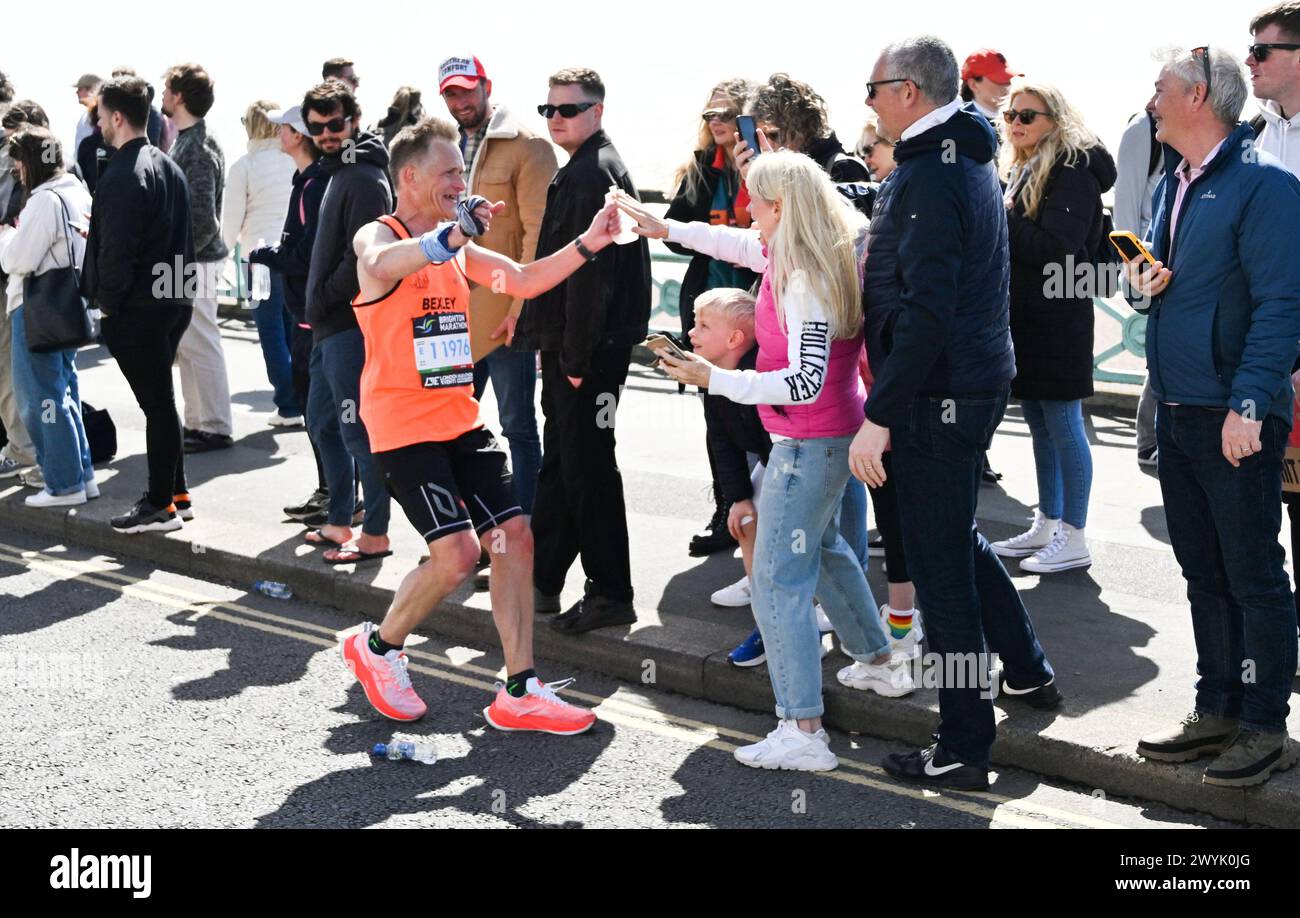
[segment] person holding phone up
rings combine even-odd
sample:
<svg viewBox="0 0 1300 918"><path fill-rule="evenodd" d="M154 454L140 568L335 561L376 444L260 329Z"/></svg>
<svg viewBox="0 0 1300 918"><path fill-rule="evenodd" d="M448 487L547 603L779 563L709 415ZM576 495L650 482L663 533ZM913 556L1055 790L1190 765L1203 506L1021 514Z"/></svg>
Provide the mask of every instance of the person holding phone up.
<svg viewBox="0 0 1300 918"><path fill-rule="evenodd" d="M866 392L857 368L864 341L854 247L857 220L826 174L809 157L786 151L774 152L760 133L761 157L739 144L737 159L750 192L754 229L660 220L632 201L620 197L619 206L636 220L638 235L669 240L763 273L755 311L755 332L759 350L754 370L724 370L692 353L685 362L663 352L664 371L677 380L743 404L756 404L773 444L757 505L758 524L752 567L752 607L763 638L779 724L763 741L736 749L736 760L751 767L822 771L838 766L822 724L821 644L813 606L815 592L853 664L838 673L841 683L894 698L911 693L914 685L905 658L895 661L858 557L840 534L840 507L849 475L848 447L861 421Z"/></svg>
<svg viewBox="0 0 1300 918"><path fill-rule="evenodd" d="M1193 710L1172 728L1141 737L1137 753L1151 760L1176 762L1217 755L1204 772L1205 783L1235 787L1258 784L1300 760L1300 749L1288 738L1286 722L1296 660L1296 615L1280 547L1282 461L1292 417L1291 369L1300 347L1300 181L1272 156L1257 149L1251 125L1238 122L1248 93L1244 69L1229 51L1204 47L1166 54L1152 101L1158 139L1166 146L1166 176L1157 194L1151 237L1154 266L1141 257L1125 263L1133 307L1148 314L1146 355L1157 408L1158 469L1171 544L1187 583L1199 674Z"/></svg>

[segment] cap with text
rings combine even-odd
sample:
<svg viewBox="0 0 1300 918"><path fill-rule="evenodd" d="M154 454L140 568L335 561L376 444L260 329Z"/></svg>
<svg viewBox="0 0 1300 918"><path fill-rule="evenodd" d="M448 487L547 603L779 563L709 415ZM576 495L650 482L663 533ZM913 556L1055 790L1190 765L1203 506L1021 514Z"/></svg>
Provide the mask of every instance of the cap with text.
<svg viewBox="0 0 1300 918"><path fill-rule="evenodd" d="M468 89L473 89L482 81L488 78L480 60L476 57L452 57L445 59L438 67L439 93L444 92L448 87L453 86Z"/></svg>
<svg viewBox="0 0 1300 918"><path fill-rule="evenodd" d="M962 67L961 76L963 81L974 78L988 78L997 83L1009 83L1015 77L1025 75L1009 69L1005 55L995 50L986 48L975 52L967 57Z"/></svg>

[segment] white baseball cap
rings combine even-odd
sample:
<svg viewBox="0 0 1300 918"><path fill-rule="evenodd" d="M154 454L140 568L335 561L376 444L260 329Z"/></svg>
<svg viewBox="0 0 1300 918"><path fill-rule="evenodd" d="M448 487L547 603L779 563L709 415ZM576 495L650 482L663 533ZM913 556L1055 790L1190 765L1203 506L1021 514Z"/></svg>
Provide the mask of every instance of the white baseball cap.
<svg viewBox="0 0 1300 918"><path fill-rule="evenodd" d="M301 106L296 105L284 110L275 110L267 112L267 119L274 124L288 125L300 134L307 135L308 131L302 117Z"/></svg>

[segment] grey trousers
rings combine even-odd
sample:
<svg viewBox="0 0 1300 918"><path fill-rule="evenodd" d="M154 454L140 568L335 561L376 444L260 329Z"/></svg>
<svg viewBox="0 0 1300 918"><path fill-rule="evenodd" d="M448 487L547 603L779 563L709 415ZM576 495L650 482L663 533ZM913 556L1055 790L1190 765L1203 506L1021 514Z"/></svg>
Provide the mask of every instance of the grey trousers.
<svg viewBox="0 0 1300 918"><path fill-rule="evenodd" d="M1139 452L1156 447L1156 420L1157 400L1153 394L1149 376L1144 384L1139 403L1136 419L1136 447Z"/></svg>
<svg viewBox="0 0 1300 918"><path fill-rule="evenodd" d="M12 361L12 334L11 319L7 311L7 297L0 290L0 362L0 420L3 424L8 437L8 442L0 453L0 458L9 459L22 466L36 465L35 447L21 418L13 384Z"/></svg>

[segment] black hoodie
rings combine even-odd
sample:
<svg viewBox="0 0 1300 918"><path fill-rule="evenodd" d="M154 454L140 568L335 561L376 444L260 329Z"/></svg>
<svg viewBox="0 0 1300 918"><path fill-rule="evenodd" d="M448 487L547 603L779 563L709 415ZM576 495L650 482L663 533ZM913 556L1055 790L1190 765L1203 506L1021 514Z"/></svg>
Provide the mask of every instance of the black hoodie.
<svg viewBox="0 0 1300 918"><path fill-rule="evenodd" d="M1109 152L1099 144L1072 165L1066 165L1063 156L1050 171L1035 219L1024 217L1023 191L1017 195L1015 207L1008 212L1011 271L1010 298L1010 324L1015 351L1017 372L1011 395L1024 399L1073 400L1093 395L1094 287L1079 284L1080 277L1092 282L1093 265L1102 246L1110 245L1103 236L1102 194L1113 186L1118 172Z"/></svg>
<svg viewBox="0 0 1300 918"><path fill-rule="evenodd" d="M354 142L333 154L322 156L319 162L322 176L329 182L320 210L307 284L306 319L313 331L314 340L318 342L334 334L358 327L351 304L358 292L357 259L352 240L360 228L393 210L394 197L388 172L389 154L380 137L361 131Z"/></svg>

